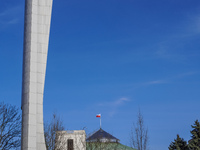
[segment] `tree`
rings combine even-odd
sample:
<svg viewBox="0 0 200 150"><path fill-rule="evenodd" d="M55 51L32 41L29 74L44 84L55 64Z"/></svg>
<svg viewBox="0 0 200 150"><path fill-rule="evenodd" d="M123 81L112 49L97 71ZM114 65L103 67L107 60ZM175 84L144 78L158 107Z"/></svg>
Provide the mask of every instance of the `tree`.
<svg viewBox="0 0 200 150"><path fill-rule="evenodd" d="M188 145L191 150L200 150L200 124L198 120L196 120L194 124L195 125L190 126L194 129L191 131L190 131L192 135L191 137L193 138L189 141L189 145Z"/></svg>
<svg viewBox="0 0 200 150"><path fill-rule="evenodd" d="M62 121L59 116L55 113L53 113L53 115L52 119L50 123L45 123L44 128L45 141L47 150L55 150L57 145L59 141L57 138L56 133L58 131L63 131L65 129Z"/></svg>
<svg viewBox="0 0 200 150"><path fill-rule="evenodd" d="M180 137L177 133L177 138L173 140L175 141L173 143L172 141L169 147L168 146L169 150L189 150L188 145L187 147L187 142L183 140L185 139L181 138Z"/></svg>
<svg viewBox="0 0 200 150"><path fill-rule="evenodd" d="M107 142L87 142L86 145L87 145L87 149L85 150L137 150L132 148L131 148L127 146L123 145L119 143Z"/></svg>
<svg viewBox="0 0 200 150"><path fill-rule="evenodd" d="M19 110L14 106L8 104L4 104L3 102L1 103L0 104L0 148L1 150L5 150L16 149L20 147L21 143L20 136L21 138L21 115L19 114Z"/></svg>
<svg viewBox="0 0 200 150"><path fill-rule="evenodd" d="M147 150L148 142L148 130L146 127L145 129L143 117L139 109L137 120L136 127L134 124L131 130L131 146L137 149L138 150Z"/></svg>
<svg viewBox="0 0 200 150"><path fill-rule="evenodd" d="M113 142L108 139L106 140L108 141L103 141L100 139L95 140L97 141L87 141L86 146L87 146L87 150L112 150L110 149L114 150L118 150L119 148L120 145L121 147L120 143L116 142ZM122 148L120 149L122 150Z"/></svg>

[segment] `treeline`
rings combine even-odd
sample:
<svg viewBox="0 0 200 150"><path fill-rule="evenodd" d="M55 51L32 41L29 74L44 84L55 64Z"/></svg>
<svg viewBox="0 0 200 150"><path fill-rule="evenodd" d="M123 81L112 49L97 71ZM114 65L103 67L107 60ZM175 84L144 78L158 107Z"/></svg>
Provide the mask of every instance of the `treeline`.
<svg viewBox="0 0 200 150"><path fill-rule="evenodd" d="M16 150L20 149L21 145L21 136L22 122L22 118L20 109L15 106L8 104L3 103L5 102L0 102L0 150ZM140 111L139 110L137 119L136 124L132 126L131 131L130 141L132 146L138 150L144 150L148 149L148 129L145 127L143 117ZM63 123L63 120L55 113L54 112L52 118L50 122L44 122L44 133L46 146L47 150L55 150L57 146L58 140L56 134L57 131L60 131L65 130Z"/></svg>
<svg viewBox="0 0 200 150"><path fill-rule="evenodd" d="M21 114L18 108L9 104L4 104L6 103L2 102L0 104L0 149L3 150L19 149L21 145ZM192 126L191 124L192 130L190 131L191 135L191 139L188 141L186 141L177 134L177 137L170 144L168 148L170 150L200 150L200 123L197 119ZM144 150L149 148L147 148L148 142L148 136L147 134L148 130L144 127L143 118L140 112L139 113L138 118L136 126L133 127L131 133L131 141L133 145L133 147L138 149L139 150ZM44 126L44 130L46 146L48 150L53 150L55 149L55 145L56 137L55 138L56 131L64 130L64 126L62 120L55 114L53 114L53 117L50 123L46 122ZM139 142L141 141L136 139L143 139L141 140L145 142Z"/></svg>
<svg viewBox="0 0 200 150"><path fill-rule="evenodd" d="M169 148L168 146L169 150L200 150L200 123L197 119L194 124L195 125L191 125L192 129L190 132L191 134L191 138L188 142L186 141L177 134L176 140L175 138L174 141L170 143Z"/></svg>

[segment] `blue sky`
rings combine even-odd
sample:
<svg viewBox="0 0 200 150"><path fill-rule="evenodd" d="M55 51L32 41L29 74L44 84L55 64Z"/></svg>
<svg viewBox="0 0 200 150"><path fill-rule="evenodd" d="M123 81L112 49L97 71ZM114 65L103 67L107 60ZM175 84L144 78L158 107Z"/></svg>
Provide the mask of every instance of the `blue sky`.
<svg viewBox="0 0 200 150"><path fill-rule="evenodd" d="M63 118L66 129L83 129L85 126L88 133L95 131L99 128L99 119L95 118L95 114L102 113L102 128L120 139L123 144L129 145L129 136L133 122L136 122L139 108L143 115L145 124L148 128L149 132L149 146L151 150L166 150L170 143L178 134L186 140L190 140L190 134L191 126L196 119L200 119L199 115L200 111L199 107L200 103L200 32L200 1L198 0L125 0L60 0L58 1L54 0L52 18L45 88L44 99L44 118L47 122L55 111ZM20 106L21 102L22 69L23 37L24 0L2 0L0 7L0 65L1 69L0 88L0 99L5 102Z"/></svg>

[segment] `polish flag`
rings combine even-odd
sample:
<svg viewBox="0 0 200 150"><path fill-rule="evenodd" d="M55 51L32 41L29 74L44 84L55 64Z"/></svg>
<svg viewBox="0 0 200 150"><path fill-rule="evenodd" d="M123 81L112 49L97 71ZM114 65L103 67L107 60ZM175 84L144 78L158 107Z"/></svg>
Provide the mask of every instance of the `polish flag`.
<svg viewBox="0 0 200 150"><path fill-rule="evenodd" d="M100 118L101 116L101 114L97 114L96 117Z"/></svg>

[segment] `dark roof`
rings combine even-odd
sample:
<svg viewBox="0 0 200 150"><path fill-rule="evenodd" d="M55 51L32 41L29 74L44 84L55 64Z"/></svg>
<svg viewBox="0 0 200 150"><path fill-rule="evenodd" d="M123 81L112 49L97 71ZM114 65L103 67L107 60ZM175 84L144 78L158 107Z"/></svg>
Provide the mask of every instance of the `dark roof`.
<svg viewBox="0 0 200 150"><path fill-rule="evenodd" d="M115 142L119 142L119 139L118 139L105 131L104 130L100 128L100 129L86 139L87 142L97 141L102 139L106 139L112 142L112 141Z"/></svg>

